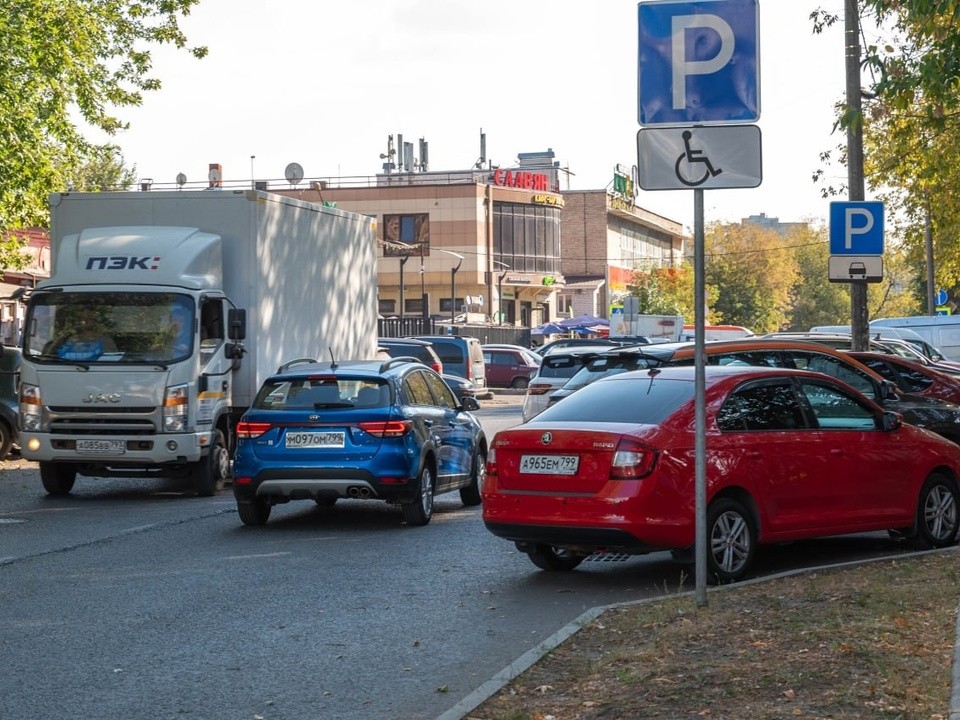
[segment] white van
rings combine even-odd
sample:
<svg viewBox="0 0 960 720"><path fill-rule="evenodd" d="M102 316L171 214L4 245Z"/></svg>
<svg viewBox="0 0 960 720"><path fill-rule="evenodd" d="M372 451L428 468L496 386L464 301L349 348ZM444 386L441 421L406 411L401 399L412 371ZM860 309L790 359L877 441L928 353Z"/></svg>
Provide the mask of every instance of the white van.
<svg viewBox="0 0 960 720"><path fill-rule="evenodd" d="M952 361L960 361L960 316L946 315L936 316L919 316L888 318L883 318L871 321L870 328L881 327L904 328L911 330L920 336L924 340L940 350L946 358Z"/></svg>

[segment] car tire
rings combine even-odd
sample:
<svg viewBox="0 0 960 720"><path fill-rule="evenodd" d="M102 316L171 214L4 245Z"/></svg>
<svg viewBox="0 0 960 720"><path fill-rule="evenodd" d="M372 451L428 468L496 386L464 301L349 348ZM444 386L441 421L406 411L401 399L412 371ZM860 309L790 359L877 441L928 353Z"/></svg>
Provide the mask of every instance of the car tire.
<svg viewBox="0 0 960 720"><path fill-rule="evenodd" d="M526 389L529 384L529 378L525 377L518 377L514 378L510 386L515 389Z"/></svg>
<svg viewBox="0 0 960 720"><path fill-rule="evenodd" d="M9 457L13 444L13 433L9 425L4 421L0 421L0 460L4 460Z"/></svg>
<svg viewBox="0 0 960 720"><path fill-rule="evenodd" d="M265 500L261 498L253 498L249 500L237 500L237 506L238 514L243 524L250 526L259 526L263 525L268 521L271 511L271 505Z"/></svg>
<svg viewBox="0 0 960 720"><path fill-rule="evenodd" d="M931 548L942 548L956 543L960 529L960 494L955 483L947 476L941 473L933 473L925 482L919 494L916 519L918 540L925 546Z"/></svg>
<svg viewBox="0 0 960 720"><path fill-rule="evenodd" d="M533 544L527 551L529 558L538 568L549 571L569 572L573 570L583 562L585 556L576 554L564 549L544 544Z"/></svg>
<svg viewBox="0 0 960 720"><path fill-rule="evenodd" d="M434 482L433 469L429 463L424 463L418 478L418 496L413 502L405 503L401 505L405 521L409 526L424 526L428 524L432 516L434 497Z"/></svg>
<svg viewBox="0 0 960 720"><path fill-rule="evenodd" d="M229 474L230 463L228 451L223 433L219 430L215 430L213 434L213 443L208 454L194 464L192 476L194 489L198 496L205 497L214 496L222 490Z"/></svg>
<svg viewBox="0 0 960 720"><path fill-rule="evenodd" d="M707 516L707 533L708 549L707 553L708 577L712 582L719 584L738 581L743 576L752 563L756 551L757 535L752 516L741 503L731 498L720 498L709 506Z"/></svg>
<svg viewBox="0 0 960 720"><path fill-rule="evenodd" d="M40 462L39 467L42 483L44 488L49 495L60 496L69 494L75 484L76 476L76 469L70 465L66 464L50 462Z"/></svg>
<svg viewBox="0 0 960 720"><path fill-rule="evenodd" d="M460 489L460 498L464 506L475 506L481 504L481 493L485 476L485 468L486 456L484 450L478 447L473 457L470 479L470 484Z"/></svg>

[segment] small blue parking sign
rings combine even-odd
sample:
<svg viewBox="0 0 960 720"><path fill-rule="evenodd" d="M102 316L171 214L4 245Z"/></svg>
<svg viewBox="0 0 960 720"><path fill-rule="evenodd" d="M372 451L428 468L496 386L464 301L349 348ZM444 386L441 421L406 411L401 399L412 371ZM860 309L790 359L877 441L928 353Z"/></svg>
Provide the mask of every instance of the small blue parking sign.
<svg viewBox="0 0 960 720"><path fill-rule="evenodd" d="M703 0L680 2L657 0L639 3L639 23L638 120L641 125L738 124L755 122L759 117L759 0Z"/></svg>
<svg viewBox="0 0 960 720"><path fill-rule="evenodd" d="M884 215L882 202L830 202L830 255L882 255L884 251Z"/></svg>

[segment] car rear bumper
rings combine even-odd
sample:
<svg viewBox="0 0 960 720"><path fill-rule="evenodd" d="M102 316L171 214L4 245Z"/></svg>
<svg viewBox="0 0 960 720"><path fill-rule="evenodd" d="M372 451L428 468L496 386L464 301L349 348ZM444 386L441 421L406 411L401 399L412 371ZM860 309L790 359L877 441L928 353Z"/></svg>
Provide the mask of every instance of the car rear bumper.
<svg viewBox="0 0 960 720"><path fill-rule="evenodd" d="M418 492L414 478L399 478L394 482L384 483L382 479L364 470L355 468L313 469L286 468L263 471L248 482L236 478L233 485L235 497L241 500L248 500L255 497L274 498L278 501L301 499L343 498L360 499L377 499L395 502L409 501L416 498Z"/></svg>
<svg viewBox="0 0 960 720"><path fill-rule="evenodd" d="M515 542L520 546L527 544L541 544L579 550L590 553L600 550L615 550L638 554L663 549L647 544L624 529L589 527L530 525L485 522L486 528L496 536Z"/></svg>

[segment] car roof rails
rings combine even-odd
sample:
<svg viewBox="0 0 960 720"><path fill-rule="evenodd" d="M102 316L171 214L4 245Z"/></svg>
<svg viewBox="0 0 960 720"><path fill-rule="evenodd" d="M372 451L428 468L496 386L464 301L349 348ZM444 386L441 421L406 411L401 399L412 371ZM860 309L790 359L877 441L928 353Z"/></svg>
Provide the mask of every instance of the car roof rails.
<svg viewBox="0 0 960 720"><path fill-rule="evenodd" d="M276 372L278 374L282 373L294 366L300 364L313 364L319 362L313 358L298 358L282 364L278 368Z"/></svg>
<svg viewBox="0 0 960 720"><path fill-rule="evenodd" d="M397 356L385 361L380 365L379 372L382 373L396 365L414 363L423 364L426 368L426 366L420 359L410 356Z"/></svg>

